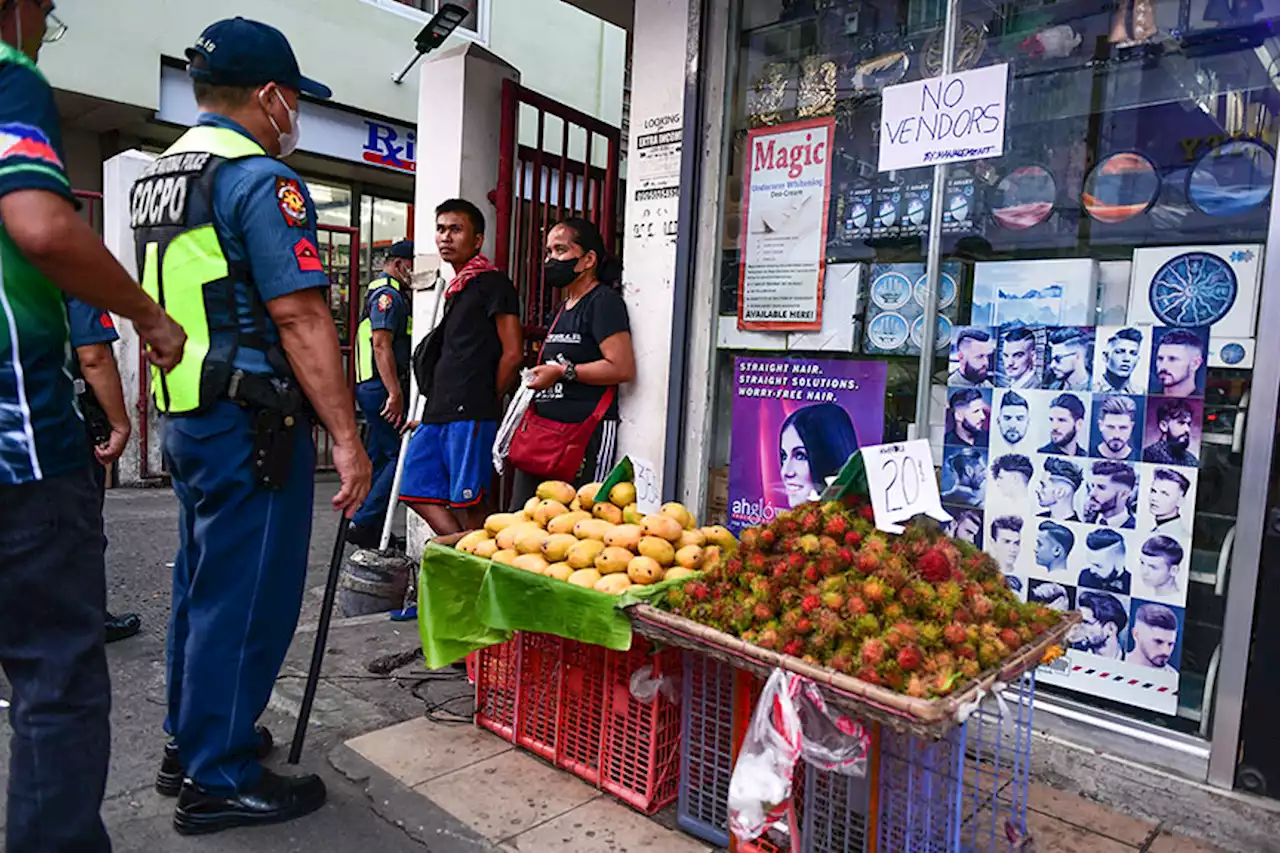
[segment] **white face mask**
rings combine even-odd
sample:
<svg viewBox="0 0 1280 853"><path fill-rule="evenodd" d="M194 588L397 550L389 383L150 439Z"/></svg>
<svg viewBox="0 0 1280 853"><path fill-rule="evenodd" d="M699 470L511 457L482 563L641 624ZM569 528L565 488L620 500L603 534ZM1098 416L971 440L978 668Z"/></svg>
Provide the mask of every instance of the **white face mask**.
<svg viewBox="0 0 1280 853"><path fill-rule="evenodd" d="M279 101L286 109L289 116L290 128L288 132L282 131L268 110L267 116L278 135L280 147L280 157L287 157L296 151L300 142L300 115L298 111L290 107L278 88L275 93ZM261 92L258 98L261 104Z"/></svg>

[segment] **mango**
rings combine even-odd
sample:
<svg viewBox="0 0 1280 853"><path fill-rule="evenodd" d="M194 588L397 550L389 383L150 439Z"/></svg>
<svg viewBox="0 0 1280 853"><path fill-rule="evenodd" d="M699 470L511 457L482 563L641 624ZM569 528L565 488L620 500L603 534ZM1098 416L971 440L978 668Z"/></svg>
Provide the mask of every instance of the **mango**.
<svg viewBox="0 0 1280 853"><path fill-rule="evenodd" d="M602 541L594 540L583 540L569 549L565 559L573 569L584 569L593 568L596 559L606 546Z"/></svg>
<svg viewBox="0 0 1280 853"><path fill-rule="evenodd" d="M722 552L720 546L712 545L704 548L702 570L710 570L719 565L722 560Z"/></svg>
<svg viewBox="0 0 1280 853"><path fill-rule="evenodd" d="M549 537L547 533L538 527L531 527L518 534L515 538L515 549L522 554L540 554L543 546Z"/></svg>
<svg viewBox="0 0 1280 853"><path fill-rule="evenodd" d="M651 558L663 567L671 566L675 561L676 553L671 543L664 539L652 536L646 536L641 539L637 550L641 555Z"/></svg>
<svg viewBox="0 0 1280 853"><path fill-rule="evenodd" d="M661 508L660 513L672 517L685 529L692 529L694 526L694 519L692 515L685 506L679 503L673 502L665 504Z"/></svg>
<svg viewBox="0 0 1280 853"><path fill-rule="evenodd" d="M583 509L590 510L594 505L596 496L602 484L594 482L583 486L578 490L576 499Z"/></svg>
<svg viewBox="0 0 1280 853"><path fill-rule="evenodd" d="M589 568L575 571L570 575L567 582L573 585L590 589L601 580L602 576L594 569Z"/></svg>
<svg viewBox="0 0 1280 853"><path fill-rule="evenodd" d="M593 505L592 512L594 517L607 522L611 525L621 525L623 522L623 511L617 507L610 503L597 503Z"/></svg>
<svg viewBox="0 0 1280 853"><path fill-rule="evenodd" d="M518 536L531 530L535 531L542 532L534 522L519 522L503 529L495 538L499 546L500 550L516 550L516 540Z"/></svg>
<svg viewBox="0 0 1280 853"><path fill-rule="evenodd" d="M664 580L675 580L686 579L695 575L694 571L681 567L674 567L665 572Z"/></svg>
<svg viewBox="0 0 1280 853"><path fill-rule="evenodd" d="M578 544L579 540L571 534L552 534L544 541L541 550L542 556L550 563L562 562L566 559L570 549Z"/></svg>
<svg viewBox="0 0 1280 853"><path fill-rule="evenodd" d="M704 549L696 545L690 545L678 550L675 555L675 561L680 567L692 570L696 570L701 568L705 555Z"/></svg>
<svg viewBox="0 0 1280 853"><path fill-rule="evenodd" d="M567 505L575 499L577 493L570 484L560 481L547 481L540 484L537 489L536 496L543 500L552 500Z"/></svg>
<svg viewBox="0 0 1280 853"><path fill-rule="evenodd" d="M589 513L581 511L570 511L565 514L553 518L547 525L548 532L552 534L568 534L572 535L574 527L579 521L588 520L592 517Z"/></svg>
<svg viewBox="0 0 1280 853"><path fill-rule="evenodd" d="M490 559L499 551L497 540L487 539L476 545L474 553L475 556L486 559Z"/></svg>
<svg viewBox="0 0 1280 853"><path fill-rule="evenodd" d="M708 544L719 546L722 552L731 552L736 551L738 544L732 533L725 527L718 525L702 528L701 531L704 535Z"/></svg>
<svg viewBox="0 0 1280 853"><path fill-rule="evenodd" d="M705 535L701 530L695 529L691 530L687 529L682 534L680 539L676 544L677 550L692 546L704 547L707 543Z"/></svg>
<svg viewBox="0 0 1280 853"><path fill-rule="evenodd" d="M537 554L528 553L518 556L512 562L513 567L536 574L541 574L547 569L548 565L547 561Z"/></svg>
<svg viewBox="0 0 1280 853"><path fill-rule="evenodd" d="M645 516L642 526L644 535L662 538L672 543L676 542L681 538L684 529L675 519L667 515L657 514Z"/></svg>
<svg viewBox="0 0 1280 853"><path fill-rule="evenodd" d="M631 580L624 574L610 574L600 579L593 587L598 591L613 595L620 595L632 586Z"/></svg>
<svg viewBox="0 0 1280 853"><path fill-rule="evenodd" d="M662 580L664 576L664 570L654 559L644 556L637 556L630 561L627 567L627 575L631 582L638 585L647 585L656 583Z"/></svg>
<svg viewBox="0 0 1280 853"><path fill-rule="evenodd" d="M502 549L495 553L491 558L493 562L509 565L513 565L513 561L520 555L514 549Z"/></svg>
<svg viewBox="0 0 1280 853"><path fill-rule="evenodd" d="M633 524L639 526L643 520L643 514L639 512L637 505L633 502L623 510L623 521L627 524Z"/></svg>
<svg viewBox="0 0 1280 853"><path fill-rule="evenodd" d="M574 526L573 534L580 539L591 539L603 541L605 535L612 526L608 522L597 519L583 520Z"/></svg>
<svg viewBox="0 0 1280 853"><path fill-rule="evenodd" d="M607 547L596 557L595 568L603 575L625 573L629 564L635 555L626 549L615 547Z"/></svg>
<svg viewBox="0 0 1280 853"><path fill-rule="evenodd" d="M567 514L569 511L566 506L556 501L546 500L540 502L533 512L533 519L540 525L544 527L548 527L551 521L557 517Z"/></svg>
<svg viewBox="0 0 1280 853"><path fill-rule="evenodd" d="M485 525L485 529L490 535L495 536L503 530L517 522L515 514L506 513L492 514L486 520Z"/></svg>
<svg viewBox="0 0 1280 853"><path fill-rule="evenodd" d="M635 486L631 483L625 481L614 486L609 493L609 498L610 502L619 508L624 508L636 502L637 496Z"/></svg>
<svg viewBox="0 0 1280 853"><path fill-rule="evenodd" d="M531 518L533 517L533 514L542 501L539 497L535 496L530 498L523 507L523 512Z"/></svg>
<svg viewBox="0 0 1280 853"><path fill-rule="evenodd" d="M477 545L481 542L489 539L488 533L483 530L476 530L465 534L456 544L456 549L464 553L473 554Z"/></svg>
<svg viewBox="0 0 1280 853"><path fill-rule="evenodd" d="M641 529L638 525L628 525L624 524L613 527L605 534L604 541L606 545L620 547L635 552L642 538Z"/></svg>
<svg viewBox="0 0 1280 853"><path fill-rule="evenodd" d="M566 562L558 562L549 565L543 573L546 576L562 581L567 581L574 571Z"/></svg>
<svg viewBox="0 0 1280 853"><path fill-rule="evenodd" d="M573 512L581 512L584 508L578 498L575 498L568 507Z"/></svg>

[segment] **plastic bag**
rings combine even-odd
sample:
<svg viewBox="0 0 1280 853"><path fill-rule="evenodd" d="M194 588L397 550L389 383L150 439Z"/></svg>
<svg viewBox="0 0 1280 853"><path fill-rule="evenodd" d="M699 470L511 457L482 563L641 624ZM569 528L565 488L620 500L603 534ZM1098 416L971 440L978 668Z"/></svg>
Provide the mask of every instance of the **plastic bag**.
<svg viewBox="0 0 1280 853"><path fill-rule="evenodd" d="M631 695L638 701L650 706L660 693L669 703L678 704L681 700L679 686L675 678L665 674L654 677L654 667L648 664L639 668L632 674L629 686Z"/></svg>
<svg viewBox="0 0 1280 853"><path fill-rule="evenodd" d="M820 769L853 776L865 776L870 742L869 735L859 722L829 709L814 681L776 668L768 679L754 711L730 783L729 795L730 829L740 841L749 842L772 828L788 831L794 840L794 812L790 807L797 761L801 758Z"/></svg>
<svg viewBox="0 0 1280 853"><path fill-rule="evenodd" d="M495 469L499 475L504 473L505 463L513 437L532 401L536 392L527 385L532 374L531 370L522 370L519 385L499 427L492 449L492 461Z"/></svg>

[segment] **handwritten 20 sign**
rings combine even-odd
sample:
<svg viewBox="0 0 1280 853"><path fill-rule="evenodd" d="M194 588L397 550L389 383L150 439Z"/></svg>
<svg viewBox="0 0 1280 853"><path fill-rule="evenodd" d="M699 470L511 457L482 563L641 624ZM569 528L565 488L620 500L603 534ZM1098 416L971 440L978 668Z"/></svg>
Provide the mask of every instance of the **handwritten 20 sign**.
<svg viewBox="0 0 1280 853"><path fill-rule="evenodd" d="M934 472L931 449L927 440L921 439L902 443L871 446L862 448L868 485L877 528L890 533L901 533L904 529L900 523L918 515L927 515L939 521L949 521L952 517L942 508L937 479Z"/></svg>

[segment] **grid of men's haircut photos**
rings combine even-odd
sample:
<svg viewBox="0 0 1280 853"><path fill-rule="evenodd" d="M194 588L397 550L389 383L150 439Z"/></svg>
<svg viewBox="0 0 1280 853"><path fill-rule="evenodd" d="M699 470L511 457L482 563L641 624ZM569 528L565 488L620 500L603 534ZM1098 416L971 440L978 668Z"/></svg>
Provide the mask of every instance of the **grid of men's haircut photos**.
<svg viewBox="0 0 1280 853"><path fill-rule="evenodd" d="M1080 610L1085 620L1070 639L1069 663L1047 677L1067 687L1165 713L1175 713L1201 441L1209 330L1155 326L1043 327L1016 324L999 327L956 327L952 337L941 484L943 503L953 517L949 532L990 552L1020 598L1063 610Z"/></svg>

